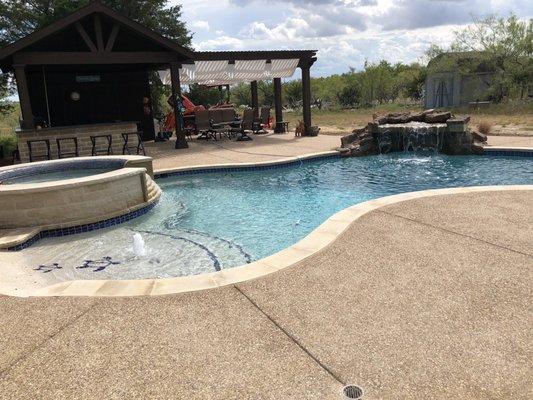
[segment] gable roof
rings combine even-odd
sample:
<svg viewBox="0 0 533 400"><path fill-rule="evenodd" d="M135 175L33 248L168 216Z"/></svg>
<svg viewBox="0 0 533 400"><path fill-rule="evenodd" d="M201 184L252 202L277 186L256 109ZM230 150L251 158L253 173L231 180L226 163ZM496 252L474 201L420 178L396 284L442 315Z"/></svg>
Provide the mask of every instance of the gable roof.
<svg viewBox="0 0 533 400"><path fill-rule="evenodd" d="M94 1L86 6L77 10L61 19L50 24L6 46L0 50L0 62L6 58L34 43L46 37L62 30L91 14L98 13L105 15L145 37L157 43L168 50L181 54L183 57L188 59L193 58L193 52L190 50L161 35L133 20L104 5L98 1Z"/></svg>

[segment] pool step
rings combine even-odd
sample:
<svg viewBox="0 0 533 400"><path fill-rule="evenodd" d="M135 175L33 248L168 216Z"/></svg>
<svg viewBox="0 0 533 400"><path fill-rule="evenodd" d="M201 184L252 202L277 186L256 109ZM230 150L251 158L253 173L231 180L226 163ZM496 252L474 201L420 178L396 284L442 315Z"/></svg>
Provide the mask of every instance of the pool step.
<svg viewBox="0 0 533 400"><path fill-rule="evenodd" d="M161 193L161 189L159 187L149 175L146 175L145 180L146 178L146 185L147 201L150 202L159 197Z"/></svg>

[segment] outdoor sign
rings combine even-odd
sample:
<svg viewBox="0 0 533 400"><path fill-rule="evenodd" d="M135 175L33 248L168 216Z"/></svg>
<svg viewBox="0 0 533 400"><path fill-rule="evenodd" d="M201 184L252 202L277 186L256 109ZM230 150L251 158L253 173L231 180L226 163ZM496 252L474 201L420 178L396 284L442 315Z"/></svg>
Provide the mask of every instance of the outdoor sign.
<svg viewBox="0 0 533 400"><path fill-rule="evenodd" d="M101 78L100 75L76 75L76 82L80 83L95 82L100 82Z"/></svg>

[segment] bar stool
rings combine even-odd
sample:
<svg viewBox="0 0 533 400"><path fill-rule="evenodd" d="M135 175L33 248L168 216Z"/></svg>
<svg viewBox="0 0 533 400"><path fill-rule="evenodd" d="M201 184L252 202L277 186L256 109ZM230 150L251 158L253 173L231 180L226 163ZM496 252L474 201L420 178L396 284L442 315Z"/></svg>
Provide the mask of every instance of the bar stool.
<svg viewBox="0 0 533 400"><path fill-rule="evenodd" d="M145 149L141 137L141 132L130 132L126 133L121 133L124 142L123 145L123 149L122 154L126 154L131 155L131 151L134 150L137 155L141 154L146 155ZM130 145L130 137L137 138L137 143L135 146L134 144Z"/></svg>
<svg viewBox="0 0 533 400"><path fill-rule="evenodd" d="M50 160L51 158L50 144L49 139L41 139L37 140L33 140L27 141L28 148L29 152L29 161L32 162L35 160L39 159L46 160ZM46 153L43 155L34 155L33 152L33 145L38 145L38 143L44 143L44 144L46 148Z"/></svg>
<svg viewBox="0 0 533 400"><path fill-rule="evenodd" d="M59 159L63 158L74 157L78 157L79 155L78 145L78 141L77 137L68 137L64 138L57 138L56 140L58 156ZM61 146L68 146L69 142L73 143L74 151L67 151L63 150L62 152Z"/></svg>
<svg viewBox="0 0 533 400"><path fill-rule="evenodd" d="M111 155L112 153L112 135L110 134L106 134L104 135L100 135L90 136L90 137L92 144L92 156L96 156L100 153L107 155ZM107 149L103 149L99 150L97 147L97 143L98 139L104 139L104 145L106 140L107 142Z"/></svg>

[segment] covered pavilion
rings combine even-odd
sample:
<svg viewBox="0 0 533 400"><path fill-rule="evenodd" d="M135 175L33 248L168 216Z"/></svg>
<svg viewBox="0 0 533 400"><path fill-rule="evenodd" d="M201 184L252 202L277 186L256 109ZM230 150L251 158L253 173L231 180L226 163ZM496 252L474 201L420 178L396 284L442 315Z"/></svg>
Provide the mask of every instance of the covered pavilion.
<svg viewBox="0 0 533 400"><path fill-rule="evenodd" d="M90 134L111 132L115 136L120 130L136 125L143 133L142 140L154 139L152 107L145 100L150 97L149 72L168 70L174 98L181 96L181 84L196 83L211 85L228 85L240 82L251 82L252 106L258 107L257 80L274 79L276 122L281 123L281 78L292 76L297 67L302 70L303 118L306 134L311 130L311 117L310 69L316 59L316 51L307 50L195 52L172 41L96 1L67 16L5 47L0 50L0 67L3 72L13 72L16 80L22 115L21 128L19 134L19 148L25 148L28 139L55 139L65 133L78 135L82 142L88 142ZM185 136L178 123L176 148L188 147ZM175 101L175 115L181 113ZM86 149L82 144L82 156ZM121 140L119 135L114 143Z"/></svg>

